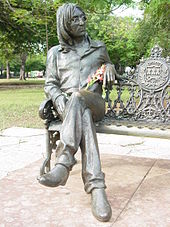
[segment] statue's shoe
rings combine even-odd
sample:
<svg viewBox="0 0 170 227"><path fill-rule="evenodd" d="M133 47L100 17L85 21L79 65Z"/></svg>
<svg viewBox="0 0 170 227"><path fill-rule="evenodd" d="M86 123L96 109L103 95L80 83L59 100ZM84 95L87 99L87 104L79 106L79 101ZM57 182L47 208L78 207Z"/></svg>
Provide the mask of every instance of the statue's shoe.
<svg viewBox="0 0 170 227"><path fill-rule="evenodd" d="M51 170L51 171L46 174L44 174L41 178L40 176L39 182L40 184L50 187L56 187L60 185L65 185L69 175L69 171L68 170L64 165L58 164Z"/></svg>
<svg viewBox="0 0 170 227"><path fill-rule="evenodd" d="M105 222L109 221L112 215L112 211L109 203L107 199L107 197L104 189L102 188L96 188L92 190L91 195L91 200L92 212L96 219L100 221Z"/></svg>

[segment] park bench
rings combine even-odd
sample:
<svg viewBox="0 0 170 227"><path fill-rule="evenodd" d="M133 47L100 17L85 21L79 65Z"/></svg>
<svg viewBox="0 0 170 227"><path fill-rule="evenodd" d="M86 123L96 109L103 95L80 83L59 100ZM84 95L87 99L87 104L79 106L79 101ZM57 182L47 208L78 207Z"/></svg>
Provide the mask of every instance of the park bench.
<svg viewBox="0 0 170 227"><path fill-rule="evenodd" d="M141 58L140 63L132 74L123 76L120 81L116 81L111 92L107 90L105 94L106 106L106 113L104 119L101 121L96 123L96 133L102 133L115 134L139 136L146 136L164 138L170 138L170 68L169 70L170 60L168 56L166 59L161 56L162 50L159 46L155 46L151 51L150 57L146 59ZM51 100L47 99L40 104L39 115L44 121L46 129L46 157L40 169L40 176L49 171L50 171L51 161L51 153L56 150L57 142L60 138L60 133L61 121L58 119Z"/></svg>

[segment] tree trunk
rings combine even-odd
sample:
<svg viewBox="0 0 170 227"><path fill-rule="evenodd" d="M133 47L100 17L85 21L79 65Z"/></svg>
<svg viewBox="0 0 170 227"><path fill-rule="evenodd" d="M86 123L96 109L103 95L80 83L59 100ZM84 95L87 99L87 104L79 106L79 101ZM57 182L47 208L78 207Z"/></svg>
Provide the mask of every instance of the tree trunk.
<svg viewBox="0 0 170 227"><path fill-rule="evenodd" d="M8 60L7 59L6 66L6 75L7 77L5 78L10 79L10 65Z"/></svg>
<svg viewBox="0 0 170 227"><path fill-rule="evenodd" d="M20 74L20 80L26 80L25 77L25 65L27 56L26 53L23 53L21 56L21 61Z"/></svg>
<svg viewBox="0 0 170 227"><path fill-rule="evenodd" d="M45 26L46 34L46 47L47 53L49 48L48 45L48 25L47 16L45 12L46 20Z"/></svg>
<svg viewBox="0 0 170 227"><path fill-rule="evenodd" d="M1 65L0 72L0 76L2 79L3 75L3 65Z"/></svg>

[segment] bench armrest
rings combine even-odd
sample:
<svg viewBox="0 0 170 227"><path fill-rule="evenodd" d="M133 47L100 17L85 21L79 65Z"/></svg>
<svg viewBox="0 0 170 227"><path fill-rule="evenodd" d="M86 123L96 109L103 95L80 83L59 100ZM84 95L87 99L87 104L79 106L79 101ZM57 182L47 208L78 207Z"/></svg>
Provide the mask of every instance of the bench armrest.
<svg viewBox="0 0 170 227"><path fill-rule="evenodd" d="M54 107L53 109L53 104L51 99L47 99L45 100L40 104L39 111L39 115L41 119L51 121L56 119L55 112Z"/></svg>

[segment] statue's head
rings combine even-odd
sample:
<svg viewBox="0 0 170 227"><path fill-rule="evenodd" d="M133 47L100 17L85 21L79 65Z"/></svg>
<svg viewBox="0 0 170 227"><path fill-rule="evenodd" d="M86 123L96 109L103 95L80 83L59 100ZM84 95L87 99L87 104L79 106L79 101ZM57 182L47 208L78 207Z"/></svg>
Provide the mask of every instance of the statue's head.
<svg viewBox="0 0 170 227"><path fill-rule="evenodd" d="M74 40L75 38L85 36L86 32L86 18L85 14L81 8L78 5L70 3L67 3L58 8L57 15L57 31L58 37L60 44L63 49L68 49L72 47L74 43Z"/></svg>

